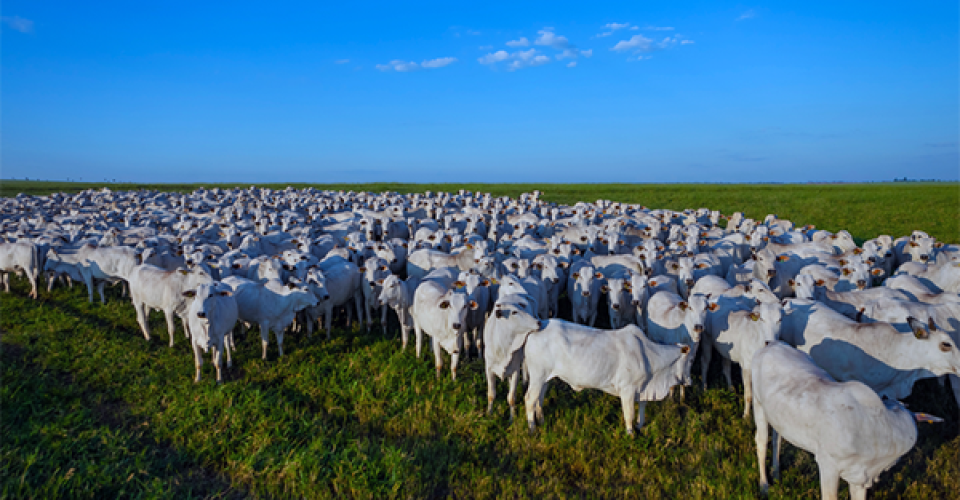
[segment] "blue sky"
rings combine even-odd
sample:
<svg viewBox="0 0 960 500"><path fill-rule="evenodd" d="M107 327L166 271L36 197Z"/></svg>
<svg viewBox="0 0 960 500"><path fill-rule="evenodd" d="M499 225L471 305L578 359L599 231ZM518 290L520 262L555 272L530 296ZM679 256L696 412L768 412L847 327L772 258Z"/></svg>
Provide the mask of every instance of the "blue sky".
<svg viewBox="0 0 960 500"><path fill-rule="evenodd" d="M736 182L881 181L898 177L960 179L958 163L958 2L777 2L773 3L661 2L35 2L8 0L2 4L2 167L2 178L151 181L326 182Z"/></svg>

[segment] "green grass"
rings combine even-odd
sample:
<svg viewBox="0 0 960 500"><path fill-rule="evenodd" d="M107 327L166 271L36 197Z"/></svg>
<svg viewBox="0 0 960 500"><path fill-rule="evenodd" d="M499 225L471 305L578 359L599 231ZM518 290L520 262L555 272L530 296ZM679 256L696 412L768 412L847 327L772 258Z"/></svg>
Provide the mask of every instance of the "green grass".
<svg viewBox="0 0 960 500"><path fill-rule="evenodd" d="M14 279L13 292L0 298L0 498L225 497L389 498L472 497L752 498L758 495L753 423L742 419L742 393L724 388L715 362L710 389L691 388L684 402L670 400L648 404L646 428L633 439L624 434L619 400L594 390L574 392L561 382L552 383L544 404L546 423L530 436L522 417L510 423L503 383L493 416L485 416L486 396L481 361L462 363L457 382L435 378L432 356L400 351L397 337L338 327L332 341L287 334L284 359L277 359L275 342L266 361L260 360L259 335L238 336L238 349L224 385L218 386L208 359L201 383L193 384L193 357L179 327L174 349L168 348L162 314L152 315L153 340L148 342L140 335L130 302L108 287L108 304L87 304L85 290L57 288L30 301L25 280ZM955 243L957 231L938 234L931 228L956 226L957 184L852 186L541 186L548 199L569 202L576 196L593 201L599 197L677 208L707 206L729 212L740 209L757 218L772 210L797 222L837 229L848 227L859 238L873 236L865 227L897 236L919 227ZM960 488L958 411L951 392L932 380L920 381L907 402L912 409L944 417L946 423L921 426L918 444L871 489L871 498L952 498ZM770 488L773 498L818 497L819 484L813 456L786 445L781 479ZM953 208L924 216L928 223L893 229L903 206L945 206ZM514 195L534 186L493 185L464 187ZM373 190L456 189L443 187L381 185L361 188ZM795 198L835 200L804 207ZM791 200L762 207L777 194ZM864 224L855 233L848 220ZM844 224L829 225L845 212Z"/></svg>

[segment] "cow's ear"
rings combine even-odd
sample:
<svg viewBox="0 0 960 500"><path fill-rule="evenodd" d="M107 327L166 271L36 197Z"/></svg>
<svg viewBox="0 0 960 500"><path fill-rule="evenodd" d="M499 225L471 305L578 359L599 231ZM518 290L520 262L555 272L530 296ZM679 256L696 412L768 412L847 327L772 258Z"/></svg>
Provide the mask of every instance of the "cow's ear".
<svg viewBox="0 0 960 500"><path fill-rule="evenodd" d="M678 304L678 306L680 309L685 311L689 306L687 302L683 301Z"/></svg>
<svg viewBox="0 0 960 500"><path fill-rule="evenodd" d="M603 279L604 277L602 273L598 272L595 273L595 278L598 279Z"/></svg>
<svg viewBox="0 0 960 500"><path fill-rule="evenodd" d="M359 268L358 266L358 271L362 273L363 272L365 272L366 268L362 266L360 266Z"/></svg>
<svg viewBox="0 0 960 500"><path fill-rule="evenodd" d="M825 285L825 281L822 279L817 279L815 283L816 286L821 286L821 287Z"/></svg>
<svg viewBox="0 0 960 500"><path fill-rule="evenodd" d="M791 287L795 287L796 285L796 283L794 279L789 279L788 281L788 285Z"/></svg>
<svg viewBox="0 0 960 500"><path fill-rule="evenodd" d="M942 248L944 245L944 243L942 242L936 242L934 245L935 248Z"/></svg>
<svg viewBox="0 0 960 500"><path fill-rule="evenodd" d="M472 310L476 310L479 306L479 305L476 301L472 300L471 300L469 304L470 309Z"/></svg>
<svg viewBox="0 0 960 500"><path fill-rule="evenodd" d="M384 281L383 279L379 279L381 280L377 280L376 283L379 285L383 285Z"/></svg>
<svg viewBox="0 0 960 500"><path fill-rule="evenodd" d="M189 273L189 271L181 269L180 271L179 269L179 273L183 275L188 275Z"/></svg>
<svg viewBox="0 0 960 500"><path fill-rule="evenodd" d="M488 280L483 280L481 283L482 286L488 286L490 285L490 281Z"/></svg>
<svg viewBox="0 0 960 500"><path fill-rule="evenodd" d="M577 272L573 272L571 276L576 280L577 279L579 279L579 273Z"/></svg>
<svg viewBox="0 0 960 500"><path fill-rule="evenodd" d="M759 314L755 313L756 312L751 312L749 316L749 318L753 321L758 321L760 318Z"/></svg>
<svg viewBox="0 0 960 500"><path fill-rule="evenodd" d="M871 272L872 275L877 276L881 275L884 271L881 269L873 269Z"/></svg>
<svg viewBox="0 0 960 500"><path fill-rule="evenodd" d="M852 272L849 268L844 268L842 269L842 273L844 276L848 276L853 273Z"/></svg>
<svg viewBox="0 0 960 500"><path fill-rule="evenodd" d="M442 309L447 309L450 305L449 301L445 300L441 302L440 301L439 307Z"/></svg>
<svg viewBox="0 0 960 500"><path fill-rule="evenodd" d="M786 254L782 254L782 255L777 256L776 260L780 262L784 262L790 260L790 255Z"/></svg>
<svg viewBox="0 0 960 500"><path fill-rule="evenodd" d="M608 293L610 289L607 285L603 285L601 288L602 293Z"/></svg>
<svg viewBox="0 0 960 500"><path fill-rule="evenodd" d="M928 324L927 324L929 331L933 332L937 331L937 328L935 323L933 317L929 317L931 318L928 318Z"/></svg>
<svg viewBox="0 0 960 500"><path fill-rule="evenodd" d="M195 297L196 295L196 291L194 290L187 290L182 293L184 297Z"/></svg>
<svg viewBox="0 0 960 500"><path fill-rule="evenodd" d="M227 290L223 290L219 292L221 296L232 296L232 292Z"/></svg>
<svg viewBox="0 0 960 500"><path fill-rule="evenodd" d="M690 346L688 345L682 345L681 348L681 354L686 355L690 352Z"/></svg>
<svg viewBox="0 0 960 500"><path fill-rule="evenodd" d="M708 309L712 312L716 311L719 307L718 303L714 302L710 302L708 306Z"/></svg>
<svg viewBox="0 0 960 500"><path fill-rule="evenodd" d="M925 326L922 322L911 316L907 318L907 321L914 334L917 339L924 340L929 337L929 333Z"/></svg>

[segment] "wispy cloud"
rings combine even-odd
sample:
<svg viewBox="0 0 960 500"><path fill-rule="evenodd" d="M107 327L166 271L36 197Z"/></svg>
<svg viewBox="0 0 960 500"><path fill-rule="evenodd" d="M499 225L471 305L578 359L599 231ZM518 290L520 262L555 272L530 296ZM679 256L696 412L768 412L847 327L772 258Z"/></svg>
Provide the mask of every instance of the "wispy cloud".
<svg viewBox="0 0 960 500"><path fill-rule="evenodd" d="M649 26L649 25L641 29L648 31L672 31L676 29L673 27L665 27Z"/></svg>
<svg viewBox="0 0 960 500"><path fill-rule="evenodd" d="M426 60L421 63L421 67L430 69L435 68L439 68L444 67L453 63L457 61L457 58L453 57L444 57L431 60Z"/></svg>
<svg viewBox="0 0 960 500"><path fill-rule="evenodd" d="M685 39L682 35L668 36L658 42L641 34L637 34L626 40L622 40L609 49L618 52L628 52L637 57L628 58L628 60L642 60L650 56L643 57L643 54L666 49L678 45L685 45L695 43L691 40Z"/></svg>
<svg viewBox="0 0 960 500"><path fill-rule="evenodd" d="M22 33L31 33L33 30L33 21L17 16L1 16L0 20L4 24L13 29Z"/></svg>
<svg viewBox="0 0 960 500"><path fill-rule="evenodd" d="M576 61L572 61L567 64L567 67L571 68L576 67L577 63Z"/></svg>
<svg viewBox="0 0 960 500"><path fill-rule="evenodd" d="M647 52L655 50L653 40L641 34L632 35L631 39L619 41L611 50L621 52L629 51L632 52Z"/></svg>
<svg viewBox="0 0 960 500"><path fill-rule="evenodd" d="M477 60L482 64L493 66L500 62L506 61L510 61L507 67L508 72L529 67L539 66L550 62L550 58L542 54L535 48L518 51L512 53L502 50L487 54Z"/></svg>
<svg viewBox="0 0 960 500"><path fill-rule="evenodd" d="M612 35L615 31L626 28L635 29L636 27L631 27L631 23L609 23L605 25L604 24L603 29L609 30L595 35L596 38L601 38L606 37Z"/></svg>
<svg viewBox="0 0 960 500"><path fill-rule="evenodd" d="M517 40L512 40L505 43L509 47L526 47L530 45L529 41L526 37L522 37Z"/></svg>
<svg viewBox="0 0 960 500"><path fill-rule="evenodd" d="M482 45L484 46L479 46L478 49L483 51L490 50L491 50L495 47L492 45Z"/></svg>
<svg viewBox="0 0 960 500"><path fill-rule="evenodd" d="M340 59L335 61L335 64L346 64L350 62L350 60L348 59Z"/></svg>
<svg viewBox="0 0 960 500"><path fill-rule="evenodd" d="M391 71L402 72L408 72L415 71L419 69L432 69L444 67L457 61L456 57L444 57L430 60L425 60L418 64L412 61L397 60L393 60L386 64L377 64L376 68L385 72Z"/></svg>
<svg viewBox="0 0 960 500"><path fill-rule="evenodd" d="M574 45L570 43L566 37L555 34L552 28L545 28L537 32L539 36L534 42L535 45L542 46L546 46L561 52L555 56L557 60L570 59L575 59L582 54L586 57L592 56L592 49L587 54L586 51L582 51Z"/></svg>
<svg viewBox="0 0 960 500"><path fill-rule="evenodd" d="M740 21L751 19L756 17L757 13L753 9L749 9L741 14L741 15L735 20Z"/></svg>

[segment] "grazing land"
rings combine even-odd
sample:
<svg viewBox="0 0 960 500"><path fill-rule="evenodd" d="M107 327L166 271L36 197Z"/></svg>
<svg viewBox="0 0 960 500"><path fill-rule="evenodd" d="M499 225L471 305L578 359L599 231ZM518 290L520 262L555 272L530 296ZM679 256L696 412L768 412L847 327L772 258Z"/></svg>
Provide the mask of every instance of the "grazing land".
<svg viewBox="0 0 960 500"><path fill-rule="evenodd" d="M261 360L258 334L238 335L234 364L219 387L207 361L202 382L193 384L194 367L189 345L178 325L175 347L168 349L162 313L150 316L155 338L148 343L139 332L131 302L110 288L106 305L87 303L84 287L42 289L39 300L29 300L27 281L15 278L12 294L0 294L0 496L8 498L109 497L230 498L259 497L349 497L372 498L477 497L751 498L758 495L753 422L742 419L743 393L726 388L716 361L708 391L700 390L698 364L686 399L649 403L645 429L633 438L625 436L619 399L593 390L575 392L560 381L552 383L544 403L546 422L531 436L522 417L510 423L503 383L493 415L487 416L482 361L462 363L456 381L435 378L432 356L401 352L395 324L390 335L337 325L331 341L292 333L285 338L285 357ZM960 183L893 183L822 185L434 185L390 184L316 186L329 189L409 192L471 190L513 196L540 188L546 200L568 204L602 198L674 209L705 207L761 219L768 213L833 231L848 229L859 242L885 233L897 237L919 228L946 242L960 242ZM921 425L917 445L869 491L872 498L953 498L960 489L958 410L951 391L934 380L922 380L905 402L914 410L945 417L946 423ZM785 444L781 479L771 485L771 498L817 497L820 489L814 456ZM104 185L2 181L2 196L100 188ZM110 185L111 189L193 190L197 185L130 185ZM603 310L598 325L607 326Z"/></svg>

